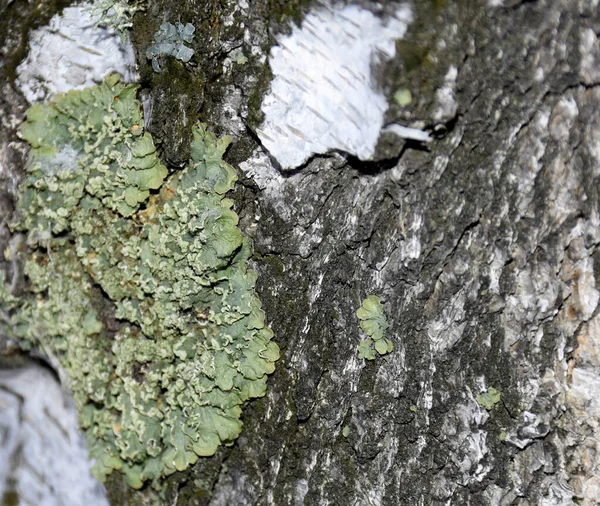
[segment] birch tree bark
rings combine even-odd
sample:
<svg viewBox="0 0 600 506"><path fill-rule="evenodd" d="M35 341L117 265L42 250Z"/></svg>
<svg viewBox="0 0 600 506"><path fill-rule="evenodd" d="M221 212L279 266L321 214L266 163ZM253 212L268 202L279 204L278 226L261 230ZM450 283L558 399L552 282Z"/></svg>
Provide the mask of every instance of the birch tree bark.
<svg viewBox="0 0 600 506"><path fill-rule="evenodd" d="M243 413L244 431L235 444L166 479L159 493L149 487L134 492L115 471L106 485L110 504L305 505L594 505L600 503L600 328L598 280L600 229L598 180L600 174L600 21L595 0L420 2L391 5L359 0L354 5L385 21L400 7L411 12L405 31L393 45L395 56L371 61L369 86L388 101L383 124L394 123L427 133L430 143L383 132L368 157L342 148L310 153L302 163L286 168L263 135L269 118L263 101L274 78L272 46L284 43L310 15L343 11L344 5L270 0L154 2L133 17L132 34L148 130L172 172L188 159L192 124L201 119L214 131L234 138L225 159L241 171L234 198L242 229L252 238L259 296L282 352L264 398L249 402ZM41 26L62 6L57 3L0 3L2 34L0 165L3 217L1 247L8 246L8 226L27 148L14 134L28 104L15 83L16 69L24 54L31 21ZM167 57L162 73L155 73L145 55L154 34L163 21L194 24L196 57L186 64ZM364 338L355 312L370 294L381 298L394 351L371 360L359 359L357 347ZM18 261L1 265L18 283L22 282ZM23 418L6 423L7 433L23 431ZM5 486L19 469L0 469ZM3 497L4 504L16 504L14 489ZM37 374L45 386L55 381L50 375ZM330 129L352 120L339 115ZM48 430L48 449L58 436ZM284 116L280 129L295 125ZM309 129L299 135L308 145Z"/></svg>

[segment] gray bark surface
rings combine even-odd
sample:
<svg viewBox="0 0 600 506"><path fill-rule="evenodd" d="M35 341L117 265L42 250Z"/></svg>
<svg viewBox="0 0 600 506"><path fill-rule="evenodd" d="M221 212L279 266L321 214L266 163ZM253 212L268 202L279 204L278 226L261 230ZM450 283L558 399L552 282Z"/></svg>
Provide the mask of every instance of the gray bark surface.
<svg viewBox="0 0 600 506"><path fill-rule="evenodd" d="M108 505L103 487L91 476L85 441L78 431L77 418L73 404L65 395L53 374L42 365L25 361L17 368L8 368L0 371L0 432L1 436L0 456L0 495L3 505L18 504L23 505L56 506L75 504L94 506Z"/></svg>
<svg viewBox="0 0 600 506"><path fill-rule="evenodd" d="M600 174L600 23L597 4L591 0L541 0L530 2L414 2L415 20L398 49L398 59L378 69L380 84L389 96L400 86L411 90L416 102L410 120L421 120L438 138L428 145L382 137L375 160L364 162L340 153L314 157L301 169L280 174L272 164L263 190L249 177L243 178L234 195L244 230L253 237L259 296L283 353L264 398L251 402L243 412L244 429L236 444L167 479L160 496L150 489L132 492L114 472L107 486L111 504L292 505L591 505L600 504L600 329L598 275L600 228L598 181ZM145 99L154 112L148 128L162 144L162 153L172 169L188 159L189 129L198 118L235 139L227 160L236 166L262 150L252 129L260 123L260 96L268 88L269 70L256 59L223 76L222 63L233 48L267 50L292 18L300 19L308 7L302 2L252 2L241 10L235 2L188 2L156 1L135 18L133 33ZM154 74L144 56L152 34L164 19L196 24L198 67L169 61L164 74ZM372 361L359 360L356 348L362 338L355 312L369 294L383 299L395 351ZM2 128L2 177L12 181L22 162L10 114L22 119L24 107L5 72L0 93ZM436 96L451 65L456 66L455 113L435 116L440 103ZM488 412L476 398L490 387L500 391L500 401ZM15 186L5 184L7 216ZM218 23L229 14L236 20L232 26Z"/></svg>

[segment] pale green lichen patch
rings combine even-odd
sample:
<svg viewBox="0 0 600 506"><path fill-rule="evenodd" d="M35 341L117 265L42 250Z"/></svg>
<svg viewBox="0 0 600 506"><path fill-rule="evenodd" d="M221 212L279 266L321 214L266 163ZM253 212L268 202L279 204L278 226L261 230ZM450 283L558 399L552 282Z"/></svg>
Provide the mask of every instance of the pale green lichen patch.
<svg viewBox="0 0 600 506"><path fill-rule="evenodd" d="M501 393L496 389L492 387L489 387L486 392L477 395L476 400L478 404L490 412L500 401L501 397Z"/></svg>
<svg viewBox="0 0 600 506"><path fill-rule="evenodd" d="M142 133L142 118L134 87L121 85L113 76L100 86L58 96L53 103L31 109L21 135L32 143L28 176L22 186L16 228L26 231L33 251L24 266L31 292L17 299L3 292L4 306L10 308L13 332L27 346L36 346L58 359L66 371L93 459L95 475L101 480L115 469L122 471L133 488L191 466L202 456L213 455L219 445L231 445L241 432L241 406L248 399L265 395L267 374L272 373L280 353L254 290L256 274L246 268L250 248L237 227L238 218L224 194L233 188L236 171L221 159L229 139L217 139L202 126L195 127L190 164L160 186L166 171L157 159L150 135ZM160 192L149 197L148 190L160 187Z"/></svg>
<svg viewBox="0 0 600 506"><path fill-rule="evenodd" d="M409 105L412 101L412 96L410 90L402 88L396 91L393 96L394 99L398 105L403 106Z"/></svg>
<svg viewBox="0 0 600 506"><path fill-rule="evenodd" d="M136 12L147 10L147 4L145 0L99 0L92 5L91 10L94 15L99 18L97 25L106 25L113 29L118 31L123 39L127 39L127 30L133 26L132 19Z"/></svg>
<svg viewBox="0 0 600 506"><path fill-rule="evenodd" d="M371 295L364 300L361 307L357 310L356 314L360 322L360 327L369 337L361 342L358 347L359 354L359 358L363 358L368 360L372 360L376 358L377 354L384 355L393 351L393 343L388 339L383 336L388 327L383 306L379 297Z"/></svg>

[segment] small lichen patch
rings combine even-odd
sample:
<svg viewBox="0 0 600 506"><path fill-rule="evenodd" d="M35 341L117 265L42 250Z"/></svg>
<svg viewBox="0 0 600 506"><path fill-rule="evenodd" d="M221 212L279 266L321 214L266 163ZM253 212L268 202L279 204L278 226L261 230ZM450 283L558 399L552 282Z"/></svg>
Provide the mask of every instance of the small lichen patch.
<svg viewBox="0 0 600 506"><path fill-rule="evenodd" d="M412 96L410 90L403 88L396 90L393 96L394 99L398 105L403 106L409 105L412 101Z"/></svg>
<svg viewBox="0 0 600 506"><path fill-rule="evenodd" d="M185 63L189 62L195 51L183 43L191 43L194 36L195 27L189 23L185 25L181 23L172 24L168 23L163 23L155 34L153 44L147 50L146 54L147 58L151 60L154 72L160 72L159 58L163 56L172 56Z"/></svg>
<svg viewBox="0 0 600 506"><path fill-rule="evenodd" d="M357 310L356 314L360 322L360 327L369 337L361 342L358 347L359 354L359 358L363 358L368 360L372 360L376 358L377 354L384 355L393 351L393 343L388 339L383 336L388 327L388 324L384 314L384 308L379 297L372 295L364 300L361 307Z"/></svg>
<svg viewBox="0 0 600 506"><path fill-rule="evenodd" d="M133 26L132 19L136 12L147 10L147 4L145 0L100 0L93 4L92 13L100 19L95 25L106 25L117 31L121 34L122 39L127 39L127 30Z"/></svg>
<svg viewBox="0 0 600 506"><path fill-rule="evenodd" d="M39 347L50 356L57 357L67 374L94 463L94 473L101 481L115 469L122 471L131 487L140 488L147 479L157 485L159 478L187 468L203 456L213 455L220 444L231 445L241 431L241 405L248 399L265 395L267 374L272 373L280 353L254 290L256 274L246 268L250 248L238 228L231 201L224 197L236 180L235 170L221 159L229 139L217 139L202 126L195 127L190 161L186 168L162 183L167 171L157 159L151 137L142 131L143 120L133 86L122 86L114 75L100 86L60 95L50 104L31 108L20 134L32 144L27 177L22 186L14 228L25 231L32 251L25 266L30 292L16 299L4 290L0 300L11 315L9 329L27 347ZM149 190L161 188L150 197Z"/></svg>
<svg viewBox="0 0 600 506"><path fill-rule="evenodd" d="M500 402L501 397L501 393L493 387L489 387L487 391L476 396L476 400L479 405L490 411Z"/></svg>

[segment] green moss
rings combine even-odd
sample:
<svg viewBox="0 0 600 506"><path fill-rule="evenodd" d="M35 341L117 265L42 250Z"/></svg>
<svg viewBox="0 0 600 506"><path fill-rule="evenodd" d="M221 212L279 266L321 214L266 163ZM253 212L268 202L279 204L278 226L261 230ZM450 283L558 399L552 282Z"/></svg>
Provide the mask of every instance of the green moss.
<svg viewBox="0 0 600 506"><path fill-rule="evenodd" d="M293 21L299 25L303 19L303 14L311 4L313 0L267 0L268 9L274 19L279 23L286 23Z"/></svg>
<svg viewBox="0 0 600 506"><path fill-rule="evenodd" d="M427 55L427 50L414 42L409 40L400 40L396 42L397 54L401 55L407 73L411 73L422 67Z"/></svg>
<svg viewBox="0 0 600 506"><path fill-rule="evenodd" d="M384 337L384 332L389 327L383 311L383 305L378 297L371 295L364 300L362 306L357 310L356 314L360 322L360 327L369 337L361 342L358 347L359 357L369 360L375 359L377 354L384 355L393 351L393 343L388 339Z"/></svg>
<svg viewBox="0 0 600 506"><path fill-rule="evenodd" d="M262 255L255 253L255 259L269 267L270 275L275 277L279 279L284 279L285 275L285 266L281 259L275 255Z"/></svg>
<svg viewBox="0 0 600 506"><path fill-rule="evenodd" d="M273 75L269 65L265 64L260 71L256 72L257 82L256 86L252 90L248 100L248 116L247 120L249 125L254 128L258 127L264 120L264 115L261 109L262 102L264 97L270 88Z"/></svg>
<svg viewBox="0 0 600 506"><path fill-rule="evenodd" d="M59 359L68 375L82 426L87 436L95 474L100 480L117 468L133 487L185 469L202 457L214 454L220 444L231 445L241 431L241 406L247 399L265 395L267 374L272 373L279 353L254 290L256 274L246 268L250 248L237 227L238 218L225 194L234 187L235 170L221 159L229 140L217 139L202 126L195 127L189 166L160 185L167 172L156 157L150 135L142 133L142 118L133 86L122 86L114 76L103 85L57 96L52 103L30 109L21 133L32 145L27 177L22 186L14 228L25 231L33 251L25 265L31 293L17 299L4 292L3 299L10 304L14 334L28 346L36 346ZM106 317L106 296L114 314ZM160 192L150 196L148 191L160 187Z"/></svg>

